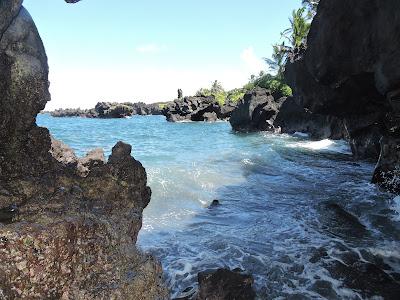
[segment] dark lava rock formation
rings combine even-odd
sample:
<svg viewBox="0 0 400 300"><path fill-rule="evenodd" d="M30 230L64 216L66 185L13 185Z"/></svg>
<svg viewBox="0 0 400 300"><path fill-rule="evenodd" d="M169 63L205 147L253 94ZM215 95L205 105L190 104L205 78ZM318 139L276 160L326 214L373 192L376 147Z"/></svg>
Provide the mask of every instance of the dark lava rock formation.
<svg viewBox="0 0 400 300"><path fill-rule="evenodd" d="M274 121L279 111L281 104L285 99L275 101L275 100L270 91L262 88L258 88L246 93L241 101L237 105L236 109L232 113L230 120L230 122L234 130L247 132L252 131L276 131L277 129L274 125Z"/></svg>
<svg viewBox="0 0 400 300"><path fill-rule="evenodd" d="M255 299L255 293L252 287L254 280L251 275L243 274L239 271L231 271L227 269L217 269L219 270L201 272L198 274L199 290L196 300L250 300Z"/></svg>
<svg viewBox="0 0 400 300"><path fill-rule="evenodd" d="M0 6L0 209L0 299L165 299L168 295L160 278L162 274L161 266L151 257L140 253L135 246L137 236L142 224L142 212L150 200L151 191L147 184L146 172L142 165L131 156L131 146L120 142L112 149L112 154L106 163L103 153L98 150L90 152L86 158L78 159L66 145L51 139L47 129L38 127L35 122L36 116L50 99L48 88L48 68L46 54L36 27L29 14L22 6L22 0L2 0Z"/></svg>
<svg viewBox="0 0 400 300"><path fill-rule="evenodd" d="M169 104L163 109L163 113L166 117L168 121L172 122L183 121L206 121L211 122L219 120L225 120L230 117L232 112L235 108L235 104L229 101L228 101L223 105L221 105L216 101L214 96L198 96L194 97L186 97L176 100Z"/></svg>
<svg viewBox="0 0 400 300"><path fill-rule="evenodd" d="M95 109L58 109L49 113L54 117L73 117L96 118L122 118L129 117L135 115L162 115L161 103L146 104L142 102L131 103L131 102L120 103L114 102L100 102L96 104Z"/></svg>
<svg viewBox="0 0 400 300"><path fill-rule="evenodd" d="M268 97L262 105L260 96L253 95L252 104L242 103L242 112L232 113L240 117L230 120L235 130L275 130L277 126L284 132L300 131L310 133L313 138L347 139L356 158L379 160L373 178L374 182L392 192L400 193L400 166L399 153L400 129L400 53L400 2L395 0L380 1L372 0L355 1L349 0L321 0L308 36L307 49L291 58L286 67L285 78L294 91L294 99L289 98L283 101L279 100L279 107ZM252 108L255 104L259 108ZM254 114L246 117L248 113Z"/></svg>
<svg viewBox="0 0 400 300"><path fill-rule="evenodd" d="M400 2L393 0L384 1L366 0L362 1L340 0L322 0L318 7L318 12L313 21L308 38L308 47L306 51L287 65L286 78L294 90L296 102L313 113L341 120L344 129L343 136L347 138L356 157L379 159L374 175L373 181L393 192L400 193L398 149L400 110L398 103L400 95L400 59Z"/></svg>

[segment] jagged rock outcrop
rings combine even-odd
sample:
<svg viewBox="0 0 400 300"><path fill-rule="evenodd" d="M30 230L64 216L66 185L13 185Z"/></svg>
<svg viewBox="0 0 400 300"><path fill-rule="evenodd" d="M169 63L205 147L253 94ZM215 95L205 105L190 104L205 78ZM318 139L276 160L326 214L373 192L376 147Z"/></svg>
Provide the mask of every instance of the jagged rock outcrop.
<svg viewBox="0 0 400 300"><path fill-rule="evenodd" d="M28 13L22 6L22 1L6 0L0 2L0 200L0 298L10 299L165 299L168 293L163 286L161 278L162 271L160 265L151 257L140 253L134 245L142 223L142 211L149 201L151 192L147 184L146 172L142 165L131 156L131 146L120 142L114 147L107 163L99 150L93 151L81 160L66 145L51 139L47 129L38 127L35 123L36 116L50 98L48 87L48 65L43 45L33 21Z"/></svg>
<svg viewBox="0 0 400 300"><path fill-rule="evenodd" d="M262 88L257 88L245 94L243 98L238 104L236 108L232 113L230 120L231 125L234 130L247 132L248 131L276 131L273 123L276 116L279 111L280 105L279 100L276 102L270 91Z"/></svg>
<svg viewBox="0 0 400 300"><path fill-rule="evenodd" d="M355 158L379 160L372 180L386 189L400 194L400 164L398 152L400 137L400 71L398 58L400 54L400 2L393 0L378 2L374 0L357 1L345 0L321 0L308 36L307 49L292 56L286 66L285 75L286 81L293 89L294 97L278 100L263 96L258 92L248 93L233 113L230 121L233 129L241 131L264 130L292 133L297 131L310 133L312 138L348 139Z"/></svg>
<svg viewBox="0 0 400 300"><path fill-rule="evenodd" d="M209 299L218 300L229 300L233 299L238 300L250 300L255 299L255 293L252 287L254 282L252 275L244 274L239 270L230 271L230 270L221 268L213 271L200 272L198 275L199 289L196 300L205 300Z"/></svg>
<svg viewBox="0 0 400 300"><path fill-rule="evenodd" d="M94 109L58 109L49 113L54 117L73 117L96 118L122 118L129 117L135 115L162 115L162 110L160 106L163 103L158 103L146 104L142 102L131 103L131 102L118 103L116 102L98 102Z"/></svg>
<svg viewBox="0 0 400 300"><path fill-rule="evenodd" d="M342 129L340 135L336 130L327 131L323 137L348 139L354 154L358 158L379 159L374 176L374 182L396 193L400 193L399 182L397 175L400 165L398 150L400 115L399 101L400 97L400 62L398 58L400 54L400 2L395 0L380 1L372 0L355 1L349 0L321 0L309 33L306 50L291 58L286 67L285 76L288 83L293 89L295 103L308 112L307 123L310 118L325 119L328 127ZM297 123L304 124L304 118Z"/></svg>
<svg viewBox="0 0 400 300"><path fill-rule="evenodd" d="M243 99L238 103L236 108L232 113L230 120L231 125L234 130L242 132L261 131L268 131L278 133L285 133L306 132L310 134L312 138L321 139L329 137L342 138L343 130L343 122L339 119L335 117L315 114L297 104L293 97L282 97L276 100L270 91L259 87L246 93Z"/></svg>
<svg viewBox="0 0 400 300"><path fill-rule="evenodd" d="M181 99L177 99L168 105L163 109L163 113L166 117L167 121L173 122L182 121L215 121L219 119L224 120L229 118L236 105L230 101L226 101L225 105L221 105L216 101L214 96L197 96L193 97L185 97Z"/></svg>

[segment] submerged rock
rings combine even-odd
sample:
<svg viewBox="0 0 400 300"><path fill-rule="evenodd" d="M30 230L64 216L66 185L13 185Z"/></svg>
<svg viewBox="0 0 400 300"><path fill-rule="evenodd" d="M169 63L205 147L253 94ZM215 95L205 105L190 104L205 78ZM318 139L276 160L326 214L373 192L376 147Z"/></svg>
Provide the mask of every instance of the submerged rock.
<svg viewBox="0 0 400 300"><path fill-rule="evenodd" d="M358 261L346 264L336 260L329 264L328 269L333 277L341 280L345 286L354 290L361 294L364 297L369 298L379 296L384 298L382 299L393 300L398 299L398 295L400 294L400 284L391 276L377 266L371 263L362 261Z"/></svg>
<svg viewBox="0 0 400 300"><path fill-rule="evenodd" d="M137 236L142 224L142 213L150 199L151 192L147 184L146 172L142 165L131 156L131 146L121 143L117 143L107 163L99 150L91 152L84 159L78 159L68 146L51 138L47 129L37 127L34 119L49 99L47 58L39 35L29 14L21 5L22 1L4 0L0 5L0 146L0 212L7 218L0 218L0 295L6 299L96 299L165 299L169 296L161 280L162 270L160 264L151 257L140 253L135 246Z"/></svg>
<svg viewBox="0 0 400 300"><path fill-rule="evenodd" d="M344 209L343 207L336 203L327 203L321 206L321 221L328 232L332 233L346 239L362 238L368 235L368 232L365 226L361 223L357 217Z"/></svg>
<svg viewBox="0 0 400 300"><path fill-rule="evenodd" d="M244 274L226 269L219 269L215 271L200 272L198 275L199 289L197 297L198 300L248 300L255 299L255 293L252 287L254 280L251 275Z"/></svg>
<svg viewBox="0 0 400 300"><path fill-rule="evenodd" d="M217 199L213 200L211 204L210 204L208 208L211 209L217 207L221 205L219 200L215 200Z"/></svg>

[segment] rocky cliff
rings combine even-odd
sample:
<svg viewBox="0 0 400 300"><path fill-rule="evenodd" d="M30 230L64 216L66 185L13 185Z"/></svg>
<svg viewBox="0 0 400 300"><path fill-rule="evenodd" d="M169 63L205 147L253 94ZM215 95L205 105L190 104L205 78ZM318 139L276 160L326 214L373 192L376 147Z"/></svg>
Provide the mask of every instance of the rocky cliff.
<svg viewBox="0 0 400 300"><path fill-rule="evenodd" d="M399 159L400 135L400 57L400 2L395 0L378 1L374 0L353 1L349 0L321 0L310 30L307 43L308 48L290 59L286 65L285 78L293 90L294 97L281 102L269 119L261 118L262 123L267 121L275 127L279 126L282 132L302 131L310 133L313 138L347 139L356 158L378 160L373 177L374 182L392 192L400 193L400 163ZM252 124L252 128L259 126Z"/></svg>
<svg viewBox="0 0 400 300"><path fill-rule="evenodd" d="M348 138L354 154L359 158L379 159L373 178L373 181L393 192L400 193L400 187L398 151L400 111L399 103L400 95L400 59L400 2L393 0L382 1L368 0L359 1L343 0L321 0L308 37L308 49L287 65L286 78L293 88L296 102L313 113L340 119L343 124L343 136Z"/></svg>
<svg viewBox="0 0 400 300"><path fill-rule="evenodd" d="M41 39L29 14L22 6L22 0L2 0L0 4L0 250L0 299L110 299L167 299L167 293L161 281L162 269L152 257L140 253L134 245L142 223L142 212L150 200L151 191L147 185L146 171L131 155L131 147L121 142L116 144L107 162L101 150L92 151L84 158L78 159L68 147L60 142L52 140L47 129L38 127L35 122L36 116L50 98L47 59Z"/></svg>

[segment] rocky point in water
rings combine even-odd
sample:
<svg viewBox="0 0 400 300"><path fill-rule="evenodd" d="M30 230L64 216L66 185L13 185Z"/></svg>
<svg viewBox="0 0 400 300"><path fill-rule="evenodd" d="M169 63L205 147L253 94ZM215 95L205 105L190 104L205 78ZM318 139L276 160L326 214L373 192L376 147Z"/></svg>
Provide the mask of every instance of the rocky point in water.
<svg viewBox="0 0 400 300"><path fill-rule="evenodd" d="M94 109L58 109L49 113L54 117L73 117L96 118L122 118L129 117L135 115L162 115L162 108L161 110L162 103L154 103L148 104L141 102L132 103L130 102L119 103L115 102L98 102Z"/></svg>
<svg viewBox="0 0 400 300"><path fill-rule="evenodd" d="M98 150L92 152L82 159L77 158L71 149L62 143L52 140L47 129L38 127L35 122L36 116L50 99L48 88L48 69L46 53L34 23L22 4L22 0L2 0L0 4L0 146L0 296L5 299L165 299L169 297L161 279L162 271L160 264L153 258L138 251L135 246L137 236L142 224L142 212L150 200L151 191L147 184L146 172L142 165L131 156L131 146L120 142L115 145L107 163L102 152Z"/></svg>
<svg viewBox="0 0 400 300"><path fill-rule="evenodd" d="M230 118L232 112L235 108L236 104L230 101L225 101L227 102L222 105L217 101L214 96L198 96L194 97L186 97L178 99L169 104L163 109L163 113L166 117L168 121L172 122L183 121L206 121L211 122L219 120L225 120Z"/></svg>
<svg viewBox="0 0 400 300"><path fill-rule="evenodd" d="M314 138L322 139L327 138L348 140L356 158L378 160L373 177L373 182L394 193L400 193L400 153L399 149L400 135L400 69L399 65L400 47L400 2L395 0L381 1L321 0L315 17L312 23L307 42L307 49L291 57L286 66L285 76L287 83L293 88L294 96L276 101L269 96L262 96L259 91L248 94L232 115L231 124L235 130L271 130L292 133L296 131L309 133Z"/></svg>

